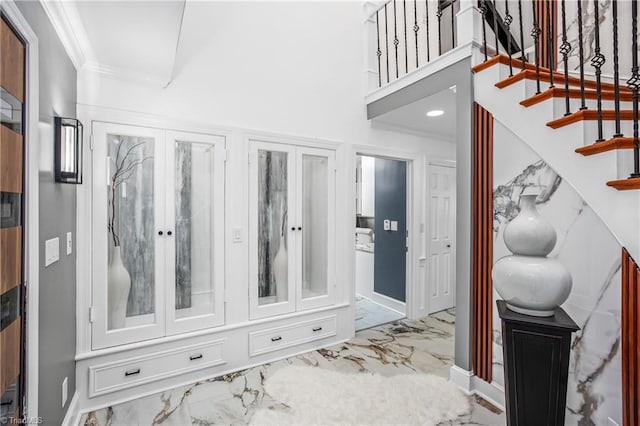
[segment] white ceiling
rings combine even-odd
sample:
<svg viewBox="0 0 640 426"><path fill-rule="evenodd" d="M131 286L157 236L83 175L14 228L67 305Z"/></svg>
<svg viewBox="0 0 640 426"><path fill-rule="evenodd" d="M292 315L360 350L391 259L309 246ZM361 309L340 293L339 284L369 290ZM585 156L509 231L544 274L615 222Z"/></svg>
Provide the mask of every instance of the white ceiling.
<svg viewBox="0 0 640 426"><path fill-rule="evenodd" d="M154 80L169 81L173 72L175 57L186 0L174 1L85 1L64 2L64 7L68 18L75 28L76 37L81 40L87 65L122 74L136 75Z"/></svg>
<svg viewBox="0 0 640 426"><path fill-rule="evenodd" d="M396 109L375 118L374 121L382 124L391 126L395 129L401 131L405 129L411 132L418 133L433 137L442 139L453 142L456 136L456 95L453 89L447 89L433 95ZM443 110L444 114L438 117L426 117L426 112L431 110Z"/></svg>
<svg viewBox="0 0 640 426"><path fill-rule="evenodd" d="M198 1L176 0L77 0L79 1L42 2L51 18L57 16L59 21L66 21L72 30L67 36L77 48L72 50L72 59L77 68L87 67L100 72L166 85L176 76L199 48L225 25L225 17L233 13L233 3L221 2L209 3L204 9ZM454 142L456 134L455 91L448 89L431 96L389 112L374 119L374 123L401 131L429 136ZM441 117L425 117L426 111L440 109L446 112Z"/></svg>

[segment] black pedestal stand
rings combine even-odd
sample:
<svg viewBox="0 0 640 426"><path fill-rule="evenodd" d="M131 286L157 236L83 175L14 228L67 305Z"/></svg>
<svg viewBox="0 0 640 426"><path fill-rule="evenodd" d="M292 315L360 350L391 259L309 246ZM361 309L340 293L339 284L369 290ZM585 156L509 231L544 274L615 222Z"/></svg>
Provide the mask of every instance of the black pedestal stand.
<svg viewBox="0 0 640 426"><path fill-rule="evenodd" d="M537 317L517 313L508 309L504 300L497 300L497 306L502 325L505 383L505 399L507 424L511 426L564 426L571 333L580 329L562 308L557 308L554 315L550 317Z"/></svg>

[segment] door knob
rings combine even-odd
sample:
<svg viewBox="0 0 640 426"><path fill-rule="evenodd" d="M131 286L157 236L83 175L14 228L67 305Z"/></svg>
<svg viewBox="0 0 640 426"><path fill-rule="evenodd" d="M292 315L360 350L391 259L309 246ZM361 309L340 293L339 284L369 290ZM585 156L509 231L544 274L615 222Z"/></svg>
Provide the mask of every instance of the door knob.
<svg viewBox="0 0 640 426"><path fill-rule="evenodd" d="M172 235L172 231L167 231L167 235L171 236Z"/></svg>
<svg viewBox="0 0 640 426"><path fill-rule="evenodd" d="M447 244L446 247L449 248L451 247L451 244Z"/></svg>

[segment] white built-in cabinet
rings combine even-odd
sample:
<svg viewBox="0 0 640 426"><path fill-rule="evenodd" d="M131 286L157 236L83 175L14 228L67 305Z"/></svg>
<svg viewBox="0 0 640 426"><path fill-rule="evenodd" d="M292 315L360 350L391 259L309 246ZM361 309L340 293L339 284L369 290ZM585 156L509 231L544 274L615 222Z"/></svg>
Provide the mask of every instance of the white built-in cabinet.
<svg viewBox="0 0 640 426"><path fill-rule="evenodd" d="M255 319L279 315L331 305L335 302L336 279L335 274L336 237L335 233L336 171L335 150L249 139L249 270L250 318Z"/></svg>
<svg viewBox="0 0 640 426"><path fill-rule="evenodd" d="M152 128L94 122L92 128L93 147L92 230L92 303L91 310L92 350L218 326L224 323L224 214L225 140L223 136L178 132Z"/></svg>
<svg viewBox="0 0 640 426"><path fill-rule="evenodd" d="M79 289L80 322L78 335L82 337L77 362L80 408L94 408L227 373L343 341L352 334L353 312L346 291L337 288L336 181L336 155L338 144L271 136L255 137L235 131L220 132L225 136L92 121L89 183L80 205L91 205L89 253L78 254L90 264L91 286ZM88 302L90 307L87 319L82 313Z"/></svg>

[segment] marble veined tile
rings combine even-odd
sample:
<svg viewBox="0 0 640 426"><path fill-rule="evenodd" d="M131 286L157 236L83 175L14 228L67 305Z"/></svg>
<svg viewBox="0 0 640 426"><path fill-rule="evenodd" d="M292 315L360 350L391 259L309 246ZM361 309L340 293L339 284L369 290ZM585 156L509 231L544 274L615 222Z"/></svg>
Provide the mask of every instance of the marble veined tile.
<svg viewBox="0 0 640 426"><path fill-rule="evenodd" d="M265 390L263 383L279 369L292 365L317 367L323 369L348 373L368 372L386 375L430 373L447 378L453 361L455 316L455 310L442 312L419 321L401 320L358 332L354 338L347 342L233 373L201 381L191 385L88 413L83 424L93 426L122 425L196 425L200 426L217 425L243 425L248 423L257 409L284 410L289 408L273 399ZM444 425L482 425L493 426L505 424L504 414L487 403L472 400L472 412Z"/></svg>

